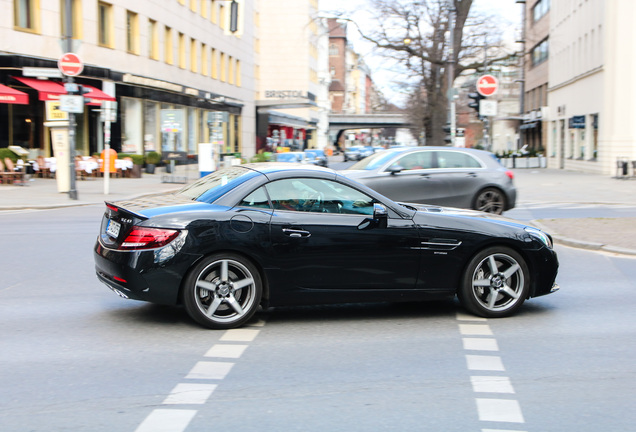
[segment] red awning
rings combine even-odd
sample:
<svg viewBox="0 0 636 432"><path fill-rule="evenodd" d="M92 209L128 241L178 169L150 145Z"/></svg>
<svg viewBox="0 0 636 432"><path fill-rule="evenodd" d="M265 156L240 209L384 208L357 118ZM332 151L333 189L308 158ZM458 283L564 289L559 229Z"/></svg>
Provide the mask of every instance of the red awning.
<svg viewBox="0 0 636 432"><path fill-rule="evenodd" d="M17 104L23 104L25 105L29 103L28 96L27 94L17 90L4 85L0 84L0 103Z"/></svg>
<svg viewBox="0 0 636 432"><path fill-rule="evenodd" d="M33 78L21 77L12 77L15 79L30 87L35 88L38 92L39 97L38 99L42 101L53 100L59 100L59 96L67 93L63 85L57 82L46 80L41 80Z"/></svg>
<svg viewBox="0 0 636 432"><path fill-rule="evenodd" d="M88 105L101 105L101 101L116 101L116 98L115 98L92 86L81 84L86 89L90 89L91 91L84 94L86 100Z"/></svg>

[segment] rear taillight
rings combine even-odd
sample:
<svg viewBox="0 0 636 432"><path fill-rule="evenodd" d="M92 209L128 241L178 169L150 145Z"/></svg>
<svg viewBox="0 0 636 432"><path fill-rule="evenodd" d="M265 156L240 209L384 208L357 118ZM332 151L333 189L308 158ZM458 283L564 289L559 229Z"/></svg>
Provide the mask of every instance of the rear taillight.
<svg viewBox="0 0 636 432"><path fill-rule="evenodd" d="M507 176L512 180L514 180L514 174L511 170L507 170L506 173Z"/></svg>
<svg viewBox="0 0 636 432"><path fill-rule="evenodd" d="M148 228L135 226L130 231L118 249L132 250L141 249L148 249L161 247L166 245L176 238L180 232L176 230L152 228Z"/></svg>

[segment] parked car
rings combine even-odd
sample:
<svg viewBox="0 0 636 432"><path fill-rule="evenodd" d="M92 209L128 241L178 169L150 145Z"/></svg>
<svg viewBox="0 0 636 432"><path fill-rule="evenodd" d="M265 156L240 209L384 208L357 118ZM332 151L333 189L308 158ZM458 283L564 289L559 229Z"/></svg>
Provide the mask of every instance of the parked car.
<svg viewBox="0 0 636 432"><path fill-rule="evenodd" d="M491 152L467 148L426 146L418 147L392 148L372 155L341 171L343 175L356 180L396 201L432 204L478 210L498 214L515 207L516 202L516 190L513 173L501 165Z"/></svg>
<svg viewBox="0 0 636 432"><path fill-rule="evenodd" d="M549 235L536 228L502 217L473 211L412 204L399 204L364 186L329 169L308 164L257 163L224 168L198 180L175 193L165 193L122 202L107 202L94 250L96 277L121 297L169 305L182 304L194 321L208 328L222 329L240 326L250 320L259 307L359 302L412 301L458 297L466 309L479 316L495 318L509 316L519 309L526 299L555 292L558 261Z"/></svg>
<svg viewBox="0 0 636 432"><path fill-rule="evenodd" d="M328 167L328 159L323 149L307 149L304 151L307 156L307 159L312 163L319 166Z"/></svg>
<svg viewBox="0 0 636 432"><path fill-rule="evenodd" d="M344 153L344 161L357 161L361 159L360 155L362 147L363 146L352 146L350 147L346 147Z"/></svg>
<svg viewBox="0 0 636 432"><path fill-rule="evenodd" d="M276 162L302 163L309 163L307 156L304 152L285 152L281 153L276 153Z"/></svg>

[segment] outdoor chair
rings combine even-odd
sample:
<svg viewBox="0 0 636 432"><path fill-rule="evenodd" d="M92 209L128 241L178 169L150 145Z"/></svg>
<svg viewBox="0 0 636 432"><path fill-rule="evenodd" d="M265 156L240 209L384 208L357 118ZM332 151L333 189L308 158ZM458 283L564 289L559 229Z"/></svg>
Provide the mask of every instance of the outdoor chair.
<svg viewBox="0 0 636 432"><path fill-rule="evenodd" d="M4 162L5 168L3 171L3 176L9 178L10 183L14 184L19 183L24 184L24 172L22 171L16 170L15 166L13 162L9 157L5 157Z"/></svg>

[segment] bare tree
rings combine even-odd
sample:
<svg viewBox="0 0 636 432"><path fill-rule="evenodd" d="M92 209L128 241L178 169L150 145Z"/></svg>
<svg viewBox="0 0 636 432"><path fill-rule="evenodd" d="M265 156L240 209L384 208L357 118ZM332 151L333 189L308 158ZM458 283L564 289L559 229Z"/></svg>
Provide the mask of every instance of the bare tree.
<svg viewBox="0 0 636 432"><path fill-rule="evenodd" d="M489 39L488 44L491 48L500 46L500 38L492 18L470 12L474 0L368 0L374 17L371 29L356 23L362 37L375 46L378 53L391 59L401 66L403 81L401 85L410 88L407 109L415 128L414 133L418 135L424 130L428 144L443 144L444 134L443 127L448 121L448 82L449 64L453 64L453 80L461 74L472 70L476 71L484 67L484 51L486 35ZM456 16L451 51L449 37L451 8ZM507 56L498 52L494 61Z"/></svg>

